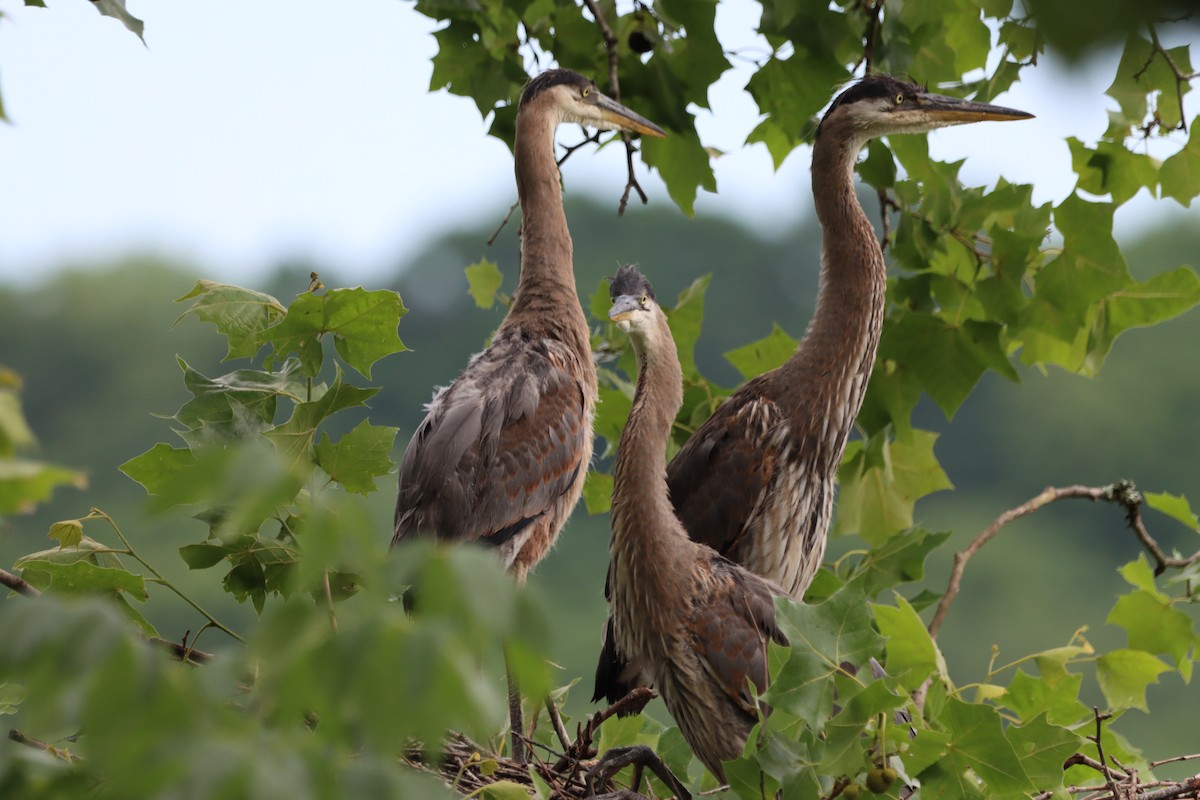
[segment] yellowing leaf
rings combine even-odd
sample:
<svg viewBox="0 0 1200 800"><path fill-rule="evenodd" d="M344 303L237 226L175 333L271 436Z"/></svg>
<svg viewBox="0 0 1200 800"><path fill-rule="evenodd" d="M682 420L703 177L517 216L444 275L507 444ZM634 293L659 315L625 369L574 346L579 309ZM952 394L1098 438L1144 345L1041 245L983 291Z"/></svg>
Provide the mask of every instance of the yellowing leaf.
<svg viewBox="0 0 1200 800"><path fill-rule="evenodd" d="M465 272L468 282L468 290L478 308L489 309L495 304L496 294L503 282L503 276L496 263L485 258L465 268Z"/></svg>
<svg viewBox="0 0 1200 800"><path fill-rule="evenodd" d="M77 519L58 521L52 524L48 536L59 541L60 548L74 547L82 541L83 535L83 525L81 520Z"/></svg>

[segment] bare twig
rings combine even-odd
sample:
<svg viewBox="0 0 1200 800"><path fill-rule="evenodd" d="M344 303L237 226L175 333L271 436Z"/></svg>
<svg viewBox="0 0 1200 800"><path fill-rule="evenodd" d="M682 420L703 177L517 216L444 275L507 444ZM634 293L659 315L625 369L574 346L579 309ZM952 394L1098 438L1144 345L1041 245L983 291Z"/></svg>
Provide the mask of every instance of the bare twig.
<svg viewBox="0 0 1200 800"><path fill-rule="evenodd" d="M12 590L28 597L36 597L42 593L37 589L18 576L0 568L0 583Z"/></svg>
<svg viewBox="0 0 1200 800"><path fill-rule="evenodd" d="M881 22L881 16L884 4L883 0L875 0L871 3L866 0L860 0L860 9L868 16L868 22L864 37L864 43L863 56L855 66L856 70L859 63L865 65L865 74L871 74L873 65L875 47L878 40Z"/></svg>
<svg viewBox="0 0 1200 800"><path fill-rule="evenodd" d="M155 637L151 637L146 640L153 645L167 650L178 660L194 664L202 664L211 661L216 657L212 654L199 650L187 644L185 635L184 641L180 643L170 641Z"/></svg>
<svg viewBox="0 0 1200 800"><path fill-rule="evenodd" d="M1123 480L1104 487L1073 486L1057 488L1049 487L1027 502L1002 514L970 543L967 548L955 555L954 564L947 589L938 605L929 627L931 636L936 638L951 604L958 593L963 573L970 558L1006 525L1021 517L1028 515L1058 500L1076 498L1115 503L1125 508L1127 524L1156 561L1156 574L1161 574L1165 569L1186 567L1200 560L1200 552L1186 558L1169 558L1144 527L1139 513L1143 498L1132 482Z"/></svg>
<svg viewBox="0 0 1200 800"><path fill-rule="evenodd" d="M1104 499L1104 495L1111 487L1100 488L1081 486L1072 486L1062 488L1048 487L1035 497L1020 506L1004 512L986 529L975 538L963 551L955 554L953 567L947 589L939 603L929 627L930 636L936 638L950 607L958 592L967 562L1005 526L1019 518L1032 513L1051 503L1067 498L1084 498L1094 500Z"/></svg>
<svg viewBox="0 0 1200 800"><path fill-rule="evenodd" d="M564 724L560 713L552 697L547 697L545 704L547 712L554 730L565 751L571 749L571 741Z"/></svg>
<svg viewBox="0 0 1200 800"><path fill-rule="evenodd" d="M70 764L81 759L66 748L61 748L44 741L29 736L15 729L10 729L8 735L9 739L25 746L45 752Z"/></svg>
<svg viewBox="0 0 1200 800"><path fill-rule="evenodd" d="M618 102L622 101L619 82L619 55L617 50L618 42L615 34L604 15L597 0L584 0L586 6L590 12L604 40L607 55L608 69L608 83L611 97ZM622 216L628 204L631 191L636 190L643 204L648 203L648 198L636 179L634 168L634 154L636 150L632 142L632 138L628 132L621 132L620 136L625 146L627 165L627 183L619 204L618 213Z"/></svg>
<svg viewBox="0 0 1200 800"><path fill-rule="evenodd" d="M576 739L564 755L551 769L555 772L560 772L567 767L570 762L592 757L597 752L591 747L593 735L603 722L613 716L627 711L635 713L645 706L654 696L653 690L647 687L637 687L614 703L591 716L585 725L579 726Z"/></svg>
<svg viewBox="0 0 1200 800"><path fill-rule="evenodd" d="M1151 53L1146 62L1133 77L1136 81L1144 74L1156 56L1160 55L1171 70L1174 76L1176 85L1176 98L1179 110L1180 121L1177 129L1187 133L1187 119L1184 104L1184 86L1200 76L1200 72L1187 73L1181 70L1169 53L1161 44L1154 26L1150 24L1148 28L1153 48ZM1158 118L1156 114L1156 122Z"/></svg>

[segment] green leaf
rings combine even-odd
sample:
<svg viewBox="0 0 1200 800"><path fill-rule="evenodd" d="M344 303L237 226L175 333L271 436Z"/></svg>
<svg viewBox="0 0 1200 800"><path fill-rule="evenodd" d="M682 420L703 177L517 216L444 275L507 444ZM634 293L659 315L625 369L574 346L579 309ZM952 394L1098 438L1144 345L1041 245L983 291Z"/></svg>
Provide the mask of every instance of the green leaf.
<svg viewBox="0 0 1200 800"><path fill-rule="evenodd" d="M124 26L144 42L144 25L143 21L133 16L127 11L125 0L91 0L92 5L103 15L112 17L121 21Z"/></svg>
<svg viewBox="0 0 1200 800"><path fill-rule="evenodd" d="M1090 715L1091 711L1078 700L1082 678L1081 674L1069 674L1063 679L1052 682L1048 680L1035 678L1018 669L1001 700L1002 704L1012 710L1025 722L1045 713L1048 721L1057 725L1073 725Z"/></svg>
<svg viewBox="0 0 1200 800"><path fill-rule="evenodd" d="M316 400L297 405L288 421L276 427L266 434L267 438L274 442L289 465L294 467L309 456L317 428L327 418L338 411L363 405L378 392L377 388L364 389L344 382L339 368L334 382L322 396Z"/></svg>
<svg viewBox="0 0 1200 800"><path fill-rule="evenodd" d="M699 338L704 314L704 300L706 291L711 281L711 275L706 275L696 279L680 293L676 305L667 312L669 325L676 345L683 375L685 379L700 377L695 362L695 345Z"/></svg>
<svg viewBox="0 0 1200 800"><path fill-rule="evenodd" d="M774 324L772 332L762 339L725 353L725 358L737 369L744 379L749 379L782 365L795 352L798 342L781 329L778 324Z"/></svg>
<svg viewBox="0 0 1200 800"><path fill-rule="evenodd" d="M262 333L285 316L287 309L273 296L240 287L201 279L188 294L178 298L176 302L193 300L192 305L179 318L193 314L203 321L211 322L228 341L228 350L224 360L254 356L263 344Z"/></svg>
<svg viewBox="0 0 1200 800"><path fill-rule="evenodd" d="M899 680L906 689L915 690L928 677L936 671L944 678L946 670L944 662L934 642L916 611L903 597L896 595L896 606L871 604L880 633L887 639L885 666L890 676Z"/></svg>
<svg viewBox="0 0 1200 800"><path fill-rule="evenodd" d="M219 563L234 550L228 546L206 542L182 546L179 551L181 557L190 569L196 570L209 568Z"/></svg>
<svg viewBox="0 0 1200 800"><path fill-rule="evenodd" d="M321 294L307 293L298 296L289 307L283 320L263 333L264 339L274 347L275 357L282 357L294 352L300 355L306 374L315 375L319 370L322 361L320 339L327 333L333 333L336 351L353 368L367 378L371 377L371 365L384 356L407 349L397 335L398 322L407 312L398 293L390 290L367 291L361 288L327 290Z"/></svg>
<svg viewBox="0 0 1200 800"><path fill-rule="evenodd" d="M1184 662L1195 638L1191 619L1187 614L1174 607L1172 603L1159 593L1140 590L1120 596L1105 622L1123 627L1127 631L1129 648L1150 653L1164 653L1170 655L1178 666Z"/></svg>
<svg viewBox="0 0 1200 800"><path fill-rule="evenodd" d="M885 641L873 630L864 596L852 587L845 587L817 605L798 604L782 598L776 600L777 619L790 644L790 650L782 651L786 660L774 674L771 685L762 695L772 707L804 720L811 727L820 729L831 716L834 690L834 677L843 662L863 666L870 657L878 656Z"/></svg>
<svg viewBox="0 0 1200 800"><path fill-rule="evenodd" d="M643 139L641 145L642 157L647 165L658 170L672 199L686 215L693 216L696 196L699 189L715 193L717 188L708 153L693 130L675 131L666 139Z"/></svg>
<svg viewBox="0 0 1200 800"><path fill-rule="evenodd" d="M1193 198L1200 194L1200 130L1200 126L1193 121L1192 128L1187 144L1178 152L1166 160L1160 168L1160 181L1163 195L1174 199L1185 207L1189 207Z"/></svg>
<svg viewBox="0 0 1200 800"><path fill-rule="evenodd" d="M1116 338L1131 328L1151 326L1179 315L1200 304L1200 277L1190 267L1182 266L1173 270L1156 275L1148 280L1115 291L1104 299L1099 316L1093 327L1092 340L1089 344L1089 358L1095 360L1102 359L1109 351Z"/></svg>
<svg viewBox="0 0 1200 800"><path fill-rule="evenodd" d="M969 770L974 772L995 795L1032 791L1037 788L1025 773L1018 755L1004 733L999 712L992 706L966 703L954 697L949 697L939 719L951 736L944 764L951 771L965 779L965 773Z"/></svg>
<svg viewBox="0 0 1200 800"><path fill-rule="evenodd" d="M919 498L953 486L932 453L938 434L914 429L909 437L889 443L885 431L871 437L865 448L859 443L851 443L839 472L840 495L835 530L837 534L856 533L873 546L878 546L900 531L912 526L914 505Z"/></svg>
<svg viewBox="0 0 1200 800"><path fill-rule="evenodd" d="M588 514L602 514L610 510L611 506L613 483L612 475L595 471L590 469L586 476L583 491L583 497Z"/></svg>
<svg viewBox="0 0 1200 800"><path fill-rule="evenodd" d="M127 461L119 467L122 472L145 488L148 494L155 495L160 494L162 486L176 474L196 464L196 458L188 448L174 448L164 443L158 443L148 451Z"/></svg>
<svg viewBox="0 0 1200 800"><path fill-rule="evenodd" d="M81 520L77 519L58 521L52 524L48 536L58 541L60 549L78 546L83 538L83 525Z"/></svg>
<svg viewBox="0 0 1200 800"><path fill-rule="evenodd" d="M0 458L14 456L18 449L29 447L35 443L35 438L27 423L21 408L19 395L15 389L0 385ZM19 381L15 374L0 367L0 373L11 376L11 380Z"/></svg>
<svg viewBox="0 0 1200 800"><path fill-rule="evenodd" d="M483 787L475 796L489 800L529 800L530 796L526 785L507 780L499 780Z"/></svg>
<svg viewBox="0 0 1200 800"><path fill-rule="evenodd" d="M1176 496L1169 493L1160 493L1146 492L1143 496L1148 506L1177 520L1190 529L1200 532L1200 521L1196 513L1192 511L1186 498L1182 496Z"/></svg>
<svg viewBox="0 0 1200 800"><path fill-rule="evenodd" d="M394 465L390 458L398 428L371 425L366 419L351 431L340 438L334 445L326 434L316 446L316 464L346 490L350 492L366 495L375 490L375 478L388 474Z"/></svg>
<svg viewBox="0 0 1200 800"><path fill-rule="evenodd" d="M21 459L2 458L0 462L0 515L20 513L31 513L37 505L49 499L56 488L66 485L85 490L89 482L83 473L46 463Z"/></svg>
<svg viewBox="0 0 1200 800"><path fill-rule="evenodd" d="M1064 774L1063 763L1067 758L1083 749L1086 743L1084 738L1064 727L1052 724L1044 717L1040 716L1023 725L1008 727L1007 734L1024 770L1032 784L1039 791L1060 788L1063 783Z"/></svg>
<svg viewBox="0 0 1200 800"><path fill-rule="evenodd" d="M1148 712L1145 697L1147 685L1157 682L1157 676L1171 668L1159 659L1141 650L1121 649L1101 655L1097 662L1097 678L1105 698L1112 710L1122 710L1128 708L1137 708Z"/></svg>
<svg viewBox="0 0 1200 800"><path fill-rule="evenodd" d="M825 727L826 746L819 768L821 774L855 774L862 766L865 760L863 734L869 722L904 705L906 698L899 694L884 681L873 681L854 694L839 693L840 712L833 717Z"/></svg>
<svg viewBox="0 0 1200 800"><path fill-rule="evenodd" d="M911 370L927 393L950 419L970 393L986 369L992 369L1014 381L1018 378L1000 342L1001 325L968 320L956 326L935 315L908 311L886 328L880 344L880 356L895 361Z"/></svg>
<svg viewBox="0 0 1200 800"><path fill-rule="evenodd" d="M11 715L16 713L20 705L24 700L27 693L25 687L19 684L10 682L2 682L0 685L0 716L7 715Z"/></svg>
<svg viewBox="0 0 1200 800"><path fill-rule="evenodd" d="M853 575L856 581L860 581L867 596L876 597L880 592L903 583L915 583L923 580L925 573L925 562L929 554L938 548L950 536L949 532L931 533L918 527L893 536L881 545L869 551L855 567Z"/></svg>
<svg viewBox="0 0 1200 800"><path fill-rule="evenodd" d="M102 567L84 559L68 564L37 559L22 561L21 577L40 590L71 594L123 591L144 602L148 597L142 576L118 568Z"/></svg>
<svg viewBox="0 0 1200 800"><path fill-rule="evenodd" d="M503 276L496 263L485 258L465 268L465 272L468 282L469 293L478 307L482 309L490 309L495 302L497 292L502 284Z"/></svg>

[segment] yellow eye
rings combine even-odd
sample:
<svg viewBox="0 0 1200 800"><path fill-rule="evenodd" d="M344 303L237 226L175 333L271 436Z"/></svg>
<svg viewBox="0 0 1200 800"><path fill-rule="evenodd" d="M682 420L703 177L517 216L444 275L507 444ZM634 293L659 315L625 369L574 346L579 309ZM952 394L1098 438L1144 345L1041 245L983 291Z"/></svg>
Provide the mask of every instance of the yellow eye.
<svg viewBox="0 0 1200 800"><path fill-rule="evenodd" d="M581 93L582 97L588 97L591 93L591 89L587 87L586 87L582 89Z"/></svg>
<svg viewBox="0 0 1200 800"><path fill-rule="evenodd" d="M644 294L640 297L640 303L643 307L647 304L648 300L648 296Z"/></svg>
<svg viewBox="0 0 1200 800"><path fill-rule="evenodd" d="M903 94L898 94L895 99L895 104L899 105L903 103L905 98Z"/></svg>

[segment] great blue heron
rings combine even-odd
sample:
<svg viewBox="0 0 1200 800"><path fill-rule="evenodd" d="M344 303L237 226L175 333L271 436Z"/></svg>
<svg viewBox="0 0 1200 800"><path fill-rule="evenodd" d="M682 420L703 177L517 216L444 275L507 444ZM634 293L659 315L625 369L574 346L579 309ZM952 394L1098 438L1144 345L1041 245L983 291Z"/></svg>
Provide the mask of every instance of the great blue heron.
<svg viewBox="0 0 1200 800"><path fill-rule="evenodd" d="M820 284L815 314L797 350L785 364L744 384L697 430L666 468L671 503L689 536L781 587L788 595L800 600L821 563L832 505L836 472L871 374L884 313L886 269L879 241L855 194L853 170L858 153L871 138L892 134L925 132L940 127L987 120L1014 120L1032 117L1027 112L933 94L912 83L883 75L870 75L836 97L818 127L812 158L812 184L816 210L823 232ZM613 702L654 676L623 651L621 636L613 636L614 619L610 617L596 676L594 701L604 697Z"/></svg>
<svg viewBox="0 0 1200 800"><path fill-rule="evenodd" d="M392 544L425 534L446 541L478 542L493 547L504 565L523 583L529 569L548 552L578 500L592 452L592 426L597 380L589 339L589 329L577 295L572 262L572 243L563 206L559 172L554 151L554 132L559 124L571 123L660 137L666 135L659 127L601 93L592 81L570 70L545 71L526 85L519 101L514 152L517 189L522 210L520 277L514 301L487 349L473 357L458 378L437 393L409 443L400 470ZM522 759L520 700L510 680L514 758Z"/></svg>
<svg viewBox="0 0 1200 800"><path fill-rule="evenodd" d="M682 373L669 327L649 284L635 267L623 267L612 281L610 317L628 333L638 361L638 377L631 411L622 433L615 462L609 571L611 630L621 652L640 664L654 683L683 734L700 760L724 781L723 761L737 757L759 715L749 681L762 690L767 684L767 641L788 644L776 624L773 597L783 591L704 545L693 541L671 508L666 480L665 446L682 399Z"/></svg>

